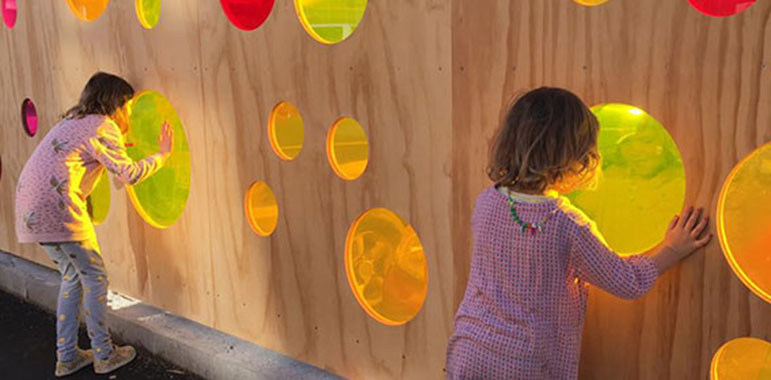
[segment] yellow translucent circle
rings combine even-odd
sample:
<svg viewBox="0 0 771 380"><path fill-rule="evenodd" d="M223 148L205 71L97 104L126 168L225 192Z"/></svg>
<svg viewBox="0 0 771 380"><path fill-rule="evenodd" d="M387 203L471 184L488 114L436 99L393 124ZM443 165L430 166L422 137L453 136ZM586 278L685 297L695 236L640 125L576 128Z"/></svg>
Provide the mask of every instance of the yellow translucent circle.
<svg viewBox="0 0 771 380"><path fill-rule="evenodd" d="M142 26L147 29L153 29L158 23L160 18L161 8L161 0L136 0L135 5L137 16Z"/></svg>
<svg viewBox="0 0 771 380"><path fill-rule="evenodd" d="M603 4L607 2L609 0L573 0L575 3L587 6L595 6Z"/></svg>
<svg viewBox="0 0 771 380"><path fill-rule="evenodd" d="M189 149L184 128L176 111L169 101L160 93L152 91L143 91L136 95L128 105L130 116L129 120L130 126L127 136L127 141L135 145L126 149L128 156L137 161L159 152L158 137L164 121L168 122L174 130L174 145L172 154L160 170L144 181L127 187L127 193L138 214L149 224L157 228L166 228L175 223L185 210L189 194L191 166Z"/></svg>
<svg viewBox="0 0 771 380"><path fill-rule="evenodd" d="M639 108L622 104L604 104L592 108L600 123L598 146L602 159L601 169L597 175L597 188L576 191L567 196L595 222L611 248L621 255L628 255L642 253L654 247L664 239L667 226L673 217L681 211L685 195L685 178L683 162L678 148L667 131L659 122Z"/></svg>
<svg viewBox="0 0 771 380"><path fill-rule="evenodd" d="M282 160L291 160L297 157L300 153L303 147L304 141L304 127L303 120L298 110L292 103L286 102L280 102L275 106L270 115L268 126L268 137L274 151Z"/></svg>
<svg viewBox="0 0 771 380"><path fill-rule="evenodd" d="M399 325L407 323L419 312L426 298L428 281L427 264L422 245L416 232L399 215L385 208L376 208L363 213L352 225L348 234L345 249L345 264L347 277L354 296L363 309L376 320L387 325Z"/></svg>
<svg viewBox="0 0 771 380"><path fill-rule="evenodd" d="M98 18L105 10L110 0L66 0L72 12L80 19L84 21L92 21Z"/></svg>
<svg viewBox="0 0 771 380"><path fill-rule="evenodd" d="M270 235L275 231L278 221L278 206L276 198L271 188L265 182L257 181L250 186L245 197L245 211L247 220L250 226L255 233L260 236L266 237Z"/></svg>
<svg viewBox="0 0 771 380"><path fill-rule="evenodd" d="M86 200L88 212L94 225L99 225L105 221L109 213L111 202L111 193L107 171L104 171L95 184L93 190Z"/></svg>
<svg viewBox="0 0 771 380"><path fill-rule="evenodd" d="M718 237L726 259L735 273L750 290L767 302L771 303L771 143L767 143L752 153L738 164L729 175L722 188L718 202L717 217Z"/></svg>
<svg viewBox="0 0 771 380"><path fill-rule="evenodd" d="M710 372L710 376L711 380L771 380L771 343L760 339L752 338L740 338L729 341L718 349L713 357Z"/></svg>
<svg viewBox="0 0 771 380"><path fill-rule="evenodd" d="M367 0L295 0L295 8L301 23L308 34L321 43L330 44L338 43L348 38L356 30L364 15L367 5Z"/></svg>
<svg viewBox="0 0 771 380"><path fill-rule="evenodd" d="M329 132L327 138L327 154L329 162L331 166L337 175L346 180L354 180L361 176L367 168L369 157L369 144L367 136L360 124L354 119L348 117L344 117L335 122Z"/></svg>

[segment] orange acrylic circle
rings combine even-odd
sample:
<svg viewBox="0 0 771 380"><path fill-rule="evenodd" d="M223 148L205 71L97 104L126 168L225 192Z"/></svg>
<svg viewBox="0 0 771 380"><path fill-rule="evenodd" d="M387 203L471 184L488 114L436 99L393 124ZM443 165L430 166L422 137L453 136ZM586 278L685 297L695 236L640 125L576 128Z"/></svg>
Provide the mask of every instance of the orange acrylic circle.
<svg viewBox="0 0 771 380"><path fill-rule="evenodd" d="M264 237L270 236L276 229L278 221L278 204L274 193L268 184L261 181L257 181L252 184L246 193L244 205L247 221L254 232L258 235Z"/></svg>
<svg viewBox="0 0 771 380"><path fill-rule="evenodd" d="M268 124L268 136L271 146L274 151L281 159L289 161L295 159L300 153L303 147L304 141L304 125L303 120L297 108L291 103L283 101L275 106L271 112Z"/></svg>
<svg viewBox="0 0 771 380"><path fill-rule="evenodd" d="M330 165L336 174L343 179L350 181L357 179L363 174L367 167L369 158L369 143L366 134L361 126L355 119L348 117L344 117L337 120L329 130L327 138L327 154Z"/></svg>
<svg viewBox="0 0 771 380"><path fill-rule="evenodd" d="M767 143L742 160L730 173L723 186L719 197L716 215L718 236L725 258L739 279L756 295L767 302L771 303L771 143Z"/></svg>
<svg viewBox="0 0 771 380"><path fill-rule="evenodd" d="M603 4L609 1L610 0L572 0L576 3L582 5L592 7L590 6L595 6Z"/></svg>
<svg viewBox="0 0 771 380"><path fill-rule="evenodd" d="M92 21L98 18L105 10L110 0L66 0L71 10L80 20L87 21Z"/></svg>
<svg viewBox="0 0 771 380"><path fill-rule="evenodd" d="M391 326L405 324L414 318L420 310L426 299L428 280L428 272L423 247L417 234L399 215L385 208L376 208L363 213L352 225L347 236L345 250L345 265L347 278L352 291L360 306L373 318L379 322Z"/></svg>
<svg viewBox="0 0 771 380"><path fill-rule="evenodd" d="M771 343L761 339L747 337L734 339L726 343L717 350L713 357L710 368L710 380L735 380L758 379L771 379Z"/></svg>

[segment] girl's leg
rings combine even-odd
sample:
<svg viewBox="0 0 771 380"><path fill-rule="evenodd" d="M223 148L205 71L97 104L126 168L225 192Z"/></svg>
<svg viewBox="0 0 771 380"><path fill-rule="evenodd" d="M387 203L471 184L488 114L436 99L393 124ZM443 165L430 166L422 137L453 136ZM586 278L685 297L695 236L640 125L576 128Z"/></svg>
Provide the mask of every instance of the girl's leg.
<svg viewBox="0 0 771 380"><path fill-rule="evenodd" d="M113 346L107 325L107 306L106 308L108 283L98 245L95 238L91 241L69 243L61 246L78 272L83 291L84 311L86 324L94 356L97 360L105 360L110 356L113 350Z"/></svg>
<svg viewBox="0 0 771 380"><path fill-rule="evenodd" d="M69 258L63 251L61 244L45 244L43 247L58 269L61 274L61 282L57 307L57 359L61 362L72 362L76 357L77 338L78 334L81 295L81 287L79 275Z"/></svg>

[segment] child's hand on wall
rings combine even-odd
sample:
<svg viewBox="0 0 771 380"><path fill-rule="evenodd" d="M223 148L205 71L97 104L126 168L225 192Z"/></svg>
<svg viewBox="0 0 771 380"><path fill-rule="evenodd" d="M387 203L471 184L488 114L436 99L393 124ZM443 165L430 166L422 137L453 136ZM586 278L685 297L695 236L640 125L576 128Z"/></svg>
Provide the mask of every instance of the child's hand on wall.
<svg viewBox="0 0 771 380"><path fill-rule="evenodd" d="M680 216L675 216L671 222L668 228L662 249L652 257L659 268L659 273L663 273L675 264L695 251L695 250L704 246L713 238L711 233L703 234L708 224L709 217L703 214L703 208L695 209L691 206Z"/></svg>
<svg viewBox="0 0 771 380"><path fill-rule="evenodd" d="M158 141L160 148L160 153L169 156L173 151L173 137L174 131L170 124L165 120L158 136Z"/></svg>

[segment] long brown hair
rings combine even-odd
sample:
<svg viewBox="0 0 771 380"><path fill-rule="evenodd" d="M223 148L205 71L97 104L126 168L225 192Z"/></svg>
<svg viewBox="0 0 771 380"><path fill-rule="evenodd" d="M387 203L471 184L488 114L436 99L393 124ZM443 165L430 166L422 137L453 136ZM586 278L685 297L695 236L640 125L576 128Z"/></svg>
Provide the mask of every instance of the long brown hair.
<svg viewBox="0 0 771 380"><path fill-rule="evenodd" d="M127 81L120 77L112 74L102 72L98 72L90 78L82 92L78 103L63 114L63 118L79 119L89 115L103 115L108 116L112 115L129 100L133 97L135 92L133 88Z"/></svg>
<svg viewBox="0 0 771 380"><path fill-rule="evenodd" d="M509 109L496 135L491 147L489 164L487 170L488 177L499 186L505 186L515 191L531 194L540 194L552 187L559 186L560 182L570 180L578 183L591 177L599 163L599 155L597 151L597 141L599 124L593 113L575 94L563 89L543 87L531 91L519 97Z"/></svg>

